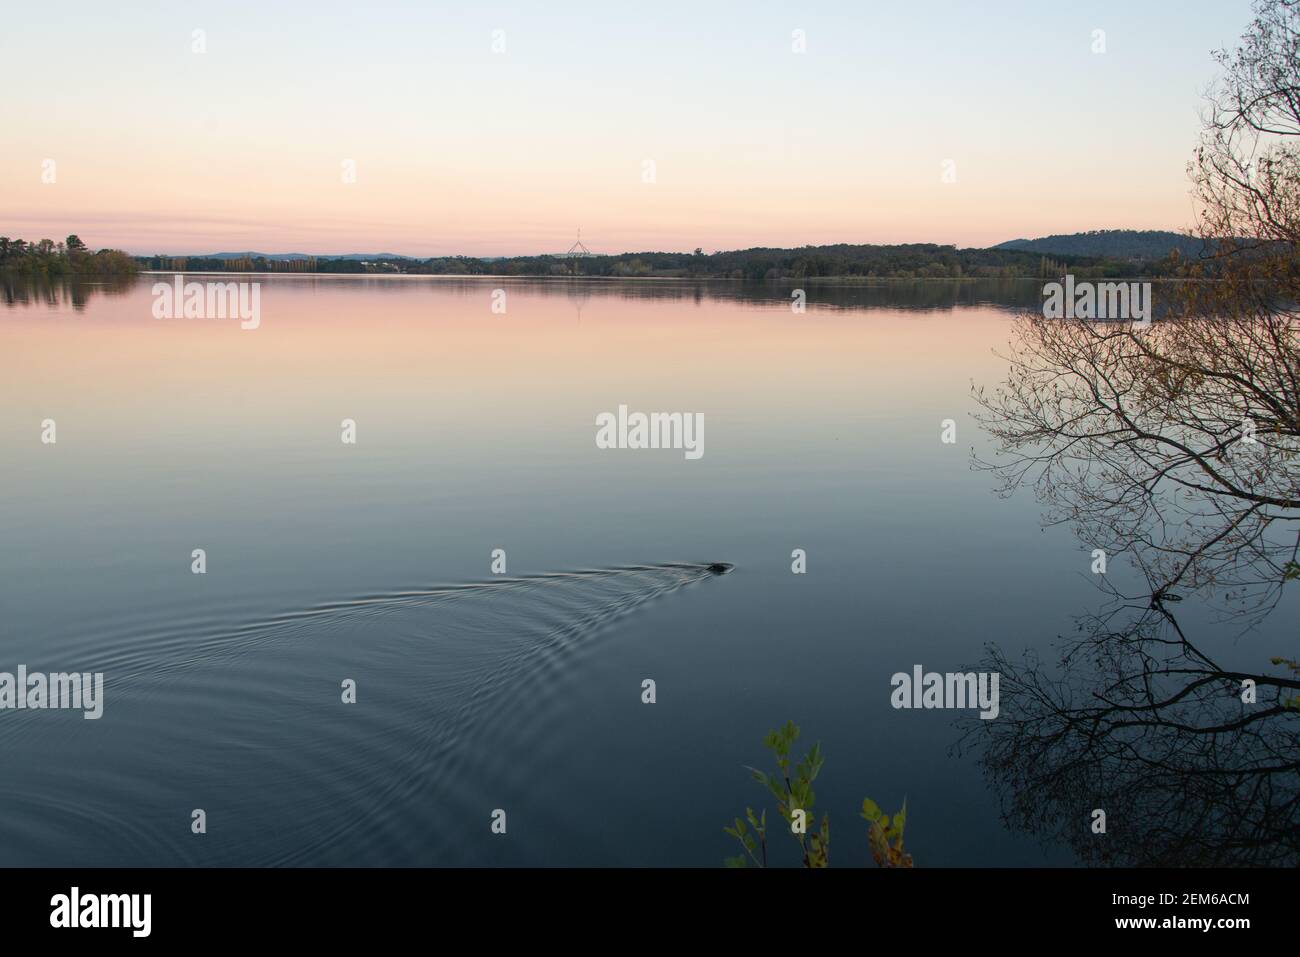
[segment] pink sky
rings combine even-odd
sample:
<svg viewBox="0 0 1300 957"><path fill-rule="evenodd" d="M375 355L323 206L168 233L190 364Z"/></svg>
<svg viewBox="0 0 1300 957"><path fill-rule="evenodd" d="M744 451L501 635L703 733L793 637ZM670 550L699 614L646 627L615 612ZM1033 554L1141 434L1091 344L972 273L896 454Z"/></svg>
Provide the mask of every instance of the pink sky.
<svg viewBox="0 0 1300 957"><path fill-rule="evenodd" d="M810 11L700 9L698 4L617 12L580 3L550 10L378 8L360 17L352 6L313 5L311 15L237 2L208 13L110 12L87 2L47 10L31 4L9 17L3 47L8 73L30 84L6 96L0 171L0 233L32 239L77 233L91 246L179 254L250 249L269 252L505 255L563 251L577 234L596 252L848 243L936 242L979 247L1014 238L1101 228L1187 228L1192 220L1185 166L1197 141L1199 94L1214 73L1210 49L1233 42L1248 18L1245 2L1208 3L1194 15L1106 2L1079 14L1010 1L999 15L959 4L882 12L847 3ZM1105 52L1093 51L1097 24L1105 25ZM345 182L345 161L355 162L355 182Z"/></svg>

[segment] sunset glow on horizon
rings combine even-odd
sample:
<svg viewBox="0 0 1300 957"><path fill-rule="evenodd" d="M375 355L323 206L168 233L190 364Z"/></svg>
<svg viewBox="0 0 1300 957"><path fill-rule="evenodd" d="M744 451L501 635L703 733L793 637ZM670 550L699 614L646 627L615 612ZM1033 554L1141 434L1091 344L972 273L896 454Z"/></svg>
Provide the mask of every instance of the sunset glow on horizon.
<svg viewBox="0 0 1300 957"><path fill-rule="evenodd" d="M34 89L5 103L0 171L0 233L32 239L77 233L91 246L180 255L230 251L498 256L563 252L578 234L595 253L919 241L983 247L1014 238L1108 228L1188 230L1194 221L1186 171L1200 124L1201 92L1217 72L1211 51L1231 45L1250 16L1246 0L1188 3L1178 18L1129 3L1009 4L995 12L968 5L825 4L808 7L572 4L429 9L415 4L321 5L309 17L246 3L189 9L158 3L122 11L81 2L11 11L0 44L8 74ZM1095 30L1104 30L1105 52L1093 52Z"/></svg>

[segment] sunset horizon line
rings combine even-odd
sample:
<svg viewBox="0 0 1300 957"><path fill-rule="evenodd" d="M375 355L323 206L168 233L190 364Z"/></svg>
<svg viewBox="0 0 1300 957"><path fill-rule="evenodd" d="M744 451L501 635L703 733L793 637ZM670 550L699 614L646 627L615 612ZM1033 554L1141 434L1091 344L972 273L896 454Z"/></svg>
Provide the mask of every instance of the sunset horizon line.
<svg viewBox="0 0 1300 957"><path fill-rule="evenodd" d="M133 257L218 258L225 256L296 257L327 259L366 257L403 259L415 261L454 258L486 260L565 256L567 252L557 247L547 251L478 253L462 252L436 252L426 254L399 252L394 248L369 250L353 247L343 251L311 251L289 244L261 249L230 244L224 248L214 242L203 251L174 251L164 248L93 241L94 233L73 231L63 234L64 226L54 231L62 236L40 235L39 239L29 239L18 230L11 236L0 226L0 235L30 242L48 239L59 244L69 235L76 235L94 249L117 249ZM645 255L690 255L698 248L706 256L766 249L777 250L820 249L839 247L886 247L930 246L960 250L990 250L1011 242L1033 242L1056 237L1129 232L1138 233L1168 233L1191 239L1198 235L1188 227L1150 226L1111 226L1107 227L1062 230L1036 234L1022 233L985 245L928 239L873 241L842 240L796 243L739 245L689 248L650 247L588 251L591 257L611 257Z"/></svg>

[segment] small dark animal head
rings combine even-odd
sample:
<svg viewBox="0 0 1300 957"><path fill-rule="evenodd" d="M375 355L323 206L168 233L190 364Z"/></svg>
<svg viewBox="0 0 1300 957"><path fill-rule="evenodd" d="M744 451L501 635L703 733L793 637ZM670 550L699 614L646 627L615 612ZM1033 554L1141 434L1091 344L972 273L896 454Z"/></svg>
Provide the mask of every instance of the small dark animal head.
<svg viewBox="0 0 1300 957"><path fill-rule="evenodd" d="M708 565L707 571L715 575L723 575L732 571L735 566L731 563L719 562Z"/></svg>

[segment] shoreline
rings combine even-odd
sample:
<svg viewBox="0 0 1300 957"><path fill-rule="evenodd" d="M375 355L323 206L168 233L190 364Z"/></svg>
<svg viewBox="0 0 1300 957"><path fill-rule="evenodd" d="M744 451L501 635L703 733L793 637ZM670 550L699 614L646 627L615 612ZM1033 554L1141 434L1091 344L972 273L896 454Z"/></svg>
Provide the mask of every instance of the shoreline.
<svg viewBox="0 0 1300 957"><path fill-rule="evenodd" d="M451 280L471 281L502 280L565 283L580 282L614 283L634 282L681 283L715 282L735 284L766 285L794 282L811 284L834 283L855 285L910 283L951 284L1020 282L1040 283L1052 280L1057 277L892 277L830 276L751 279L728 277L620 276L565 276L505 274L428 274L271 272L212 270L140 270L138 276L170 276L178 274L200 276L248 276L293 279L311 278L316 279ZM1196 281L1177 277L1152 277L1135 274L1107 277L1105 281L1185 282Z"/></svg>

